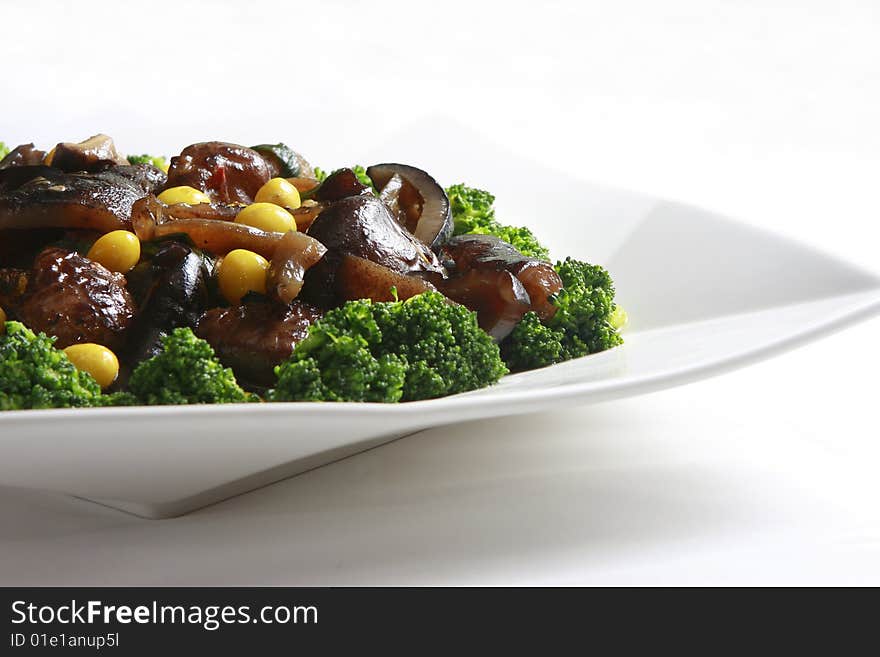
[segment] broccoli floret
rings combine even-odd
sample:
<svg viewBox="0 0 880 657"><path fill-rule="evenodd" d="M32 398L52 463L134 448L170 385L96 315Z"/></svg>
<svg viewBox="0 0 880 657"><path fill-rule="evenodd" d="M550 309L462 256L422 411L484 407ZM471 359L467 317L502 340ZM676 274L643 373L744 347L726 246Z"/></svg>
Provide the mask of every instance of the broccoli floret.
<svg viewBox="0 0 880 657"><path fill-rule="evenodd" d="M377 191L372 181L367 174L364 166L358 165L353 165L351 168L354 173L359 181L363 184L371 188L375 192Z"/></svg>
<svg viewBox="0 0 880 657"><path fill-rule="evenodd" d="M137 397L129 392L121 391L114 392L102 395L99 401L99 405L107 407L118 406L130 406L137 405L140 403Z"/></svg>
<svg viewBox="0 0 880 657"><path fill-rule="evenodd" d="M624 342L618 331L626 321L626 313L614 303L615 291L611 277L603 267L568 258L554 266L565 286L550 300L558 309L546 325L542 324L534 313L527 313L511 334L502 344L502 355L511 371L529 370L608 349Z"/></svg>
<svg viewBox="0 0 880 657"><path fill-rule="evenodd" d="M406 358L408 368L403 397L404 401L438 397L482 388L497 382L508 371L500 358L498 346L478 325L475 313L462 306L450 304L440 293L431 292L418 295L404 301L375 304L374 313L381 335L383 353L394 353Z"/></svg>
<svg viewBox="0 0 880 657"><path fill-rule="evenodd" d="M437 397L479 388L495 383L507 370L500 358L498 347L477 324L475 314L463 307L449 304L440 293L429 292L401 301L373 303L367 300L353 301L329 312L311 327L307 338L296 346L290 360L276 368L279 383L269 394L269 400L379 401L384 402L407 401Z"/></svg>
<svg viewBox="0 0 880 657"><path fill-rule="evenodd" d="M352 165L351 168L358 180L358 181L372 189L374 193L378 193L372 181L366 173L366 168L360 165ZM314 172L315 178L320 182L322 182L332 173L340 169L333 170L329 173L318 167L314 167Z"/></svg>
<svg viewBox="0 0 880 657"><path fill-rule="evenodd" d="M562 342L564 336L562 332L553 329L543 324L535 312L528 312L501 345L501 356L510 370L516 372L540 368L565 360Z"/></svg>
<svg viewBox="0 0 880 657"><path fill-rule="evenodd" d="M310 328L308 336L296 346L290 359L275 369L279 380L274 390L269 391L268 398L273 401L356 401L395 402L400 400L406 373L406 364L396 355L375 353L371 347L379 343L381 335L369 301L358 301L330 311Z"/></svg>
<svg viewBox="0 0 880 657"><path fill-rule="evenodd" d="M55 338L47 336L43 333L35 334L18 321L5 322L5 332L0 338L0 410L30 409L91 406L100 404L101 388L91 375L76 369L64 352L54 347Z"/></svg>
<svg viewBox="0 0 880 657"><path fill-rule="evenodd" d="M142 164L146 164L151 165L166 172L168 168L167 160L162 156L151 156L147 154L143 154L141 155L131 155L127 156L128 162L133 165Z"/></svg>
<svg viewBox="0 0 880 657"><path fill-rule="evenodd" d="M622 330L628 322L628 313L618 304L616 304L608 320L611 325L618 331Z"/></svg>
<svg viewBox="0 0 880 657"><path fill-rule="evenodd" d="M379 353L374 347L381 342L381 334L373 314L373 307L369 301L348 302L343 307L332 310L310 327L308 336L298 344L289 360L276 368L278 379L276 387L268 392L269 401L358 401L395 402L400 400L406 375L406 364L396 355Z"/></svg>
<svg viewBox="0 0 880 657"><path fill-rule="evenodd" d="M189 327L176 329L161 340L162 350L158 354L142 362L134 369L129 382L129 390L143 404L188 404L245 402L253 400L238 384L231 369L222 367L211 346L205 341L196 337Z"/></svg>
<svg viewBox="0 0 880 657"><path fill-rule="evenodd" d="M0 159L3 159L9 153L11 149L3 142L0 142Z"/></svg>
<svg viewBox="0 0 880 657"><path fill-rule="evenodd" d="M464 234L473 232L475 228L495 223L494 204L495 196L487 191L469 187L460 183L451 186L445 190L448 197L455 224L455 234Z"/></svg>
<svg viewBox="0 0 880 657"><path fill-rule="evenodd" d="M445 190L449 199L454 222L454 234L487 234L496 236L512 245L525 256L549 260L549 252L528 228L508 226L500 223L495 219L494 203L495 197L487 191L469 187L463 184L455 184Z"/></svg>
<svg viewBox="0 0 880 657"><path fill-rule="evenodd" d="M610 320L616 307L614 300L615 291L612 279L604 268L570 258L556 264L556 269L563 282L563 288L554 296L553 303L559 308L547 325L564 333L563 347L569 359L603 350L622 344L622 338Z"/></svg>

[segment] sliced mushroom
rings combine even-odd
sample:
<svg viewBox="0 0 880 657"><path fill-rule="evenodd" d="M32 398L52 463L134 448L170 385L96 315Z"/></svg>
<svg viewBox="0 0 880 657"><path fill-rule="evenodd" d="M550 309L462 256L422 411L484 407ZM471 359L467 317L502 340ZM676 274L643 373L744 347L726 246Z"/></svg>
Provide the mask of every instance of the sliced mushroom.
<svg viewBox="0 0 880 657"><path fill-rule="evenodd" d="M442 186L423 170L407 165L392 163L372 165L367 170L367 174L380 192L380 197L404 219L404 225L415 237L436 250L451 237L453 230L453 222L449 200Z"/></svg>
<svg viewBox="0 0 880 657"><path fill-rule="evenodd" d="M199 252L182 243L170 241L160 246L150 262L138 267L145 269L143 281L139 282L139 296L143 298L136 320L128 337L123 355L126 363L133 365L158 353L161 347L161 338L177 327L194 327L207 306L210 296L207 281L210 277L209 264Z"/></svg>
<svg viewBox="0 0 880 657"><path fill-rule="evenodd" d="M524 256L511 245L494 236L488 235L461 235L450 239L441 250L441 257L446 261L455 262L450 274L451 278L474 271L491 273L499 271L508 271L521 282L530 297L530 309L536 312L543 321L551 318L556 311L556 307L549 301L550 296L562 289L562 281L551 264L546 261Z"/></svg>
<svg viewBox="0 0 880 657"><path fill-rule="evenodd" d="M98 134L78 143L60 143L55 146L54 153L51 160L51 166L68 172L81 171L97 171L112 165L127 165L128 161L117 152L113 139L104 134Z"/></svg>
<svg viewBox="0 0 880 657"><path fill-rule="evenodd" d="M102 233L120 229L130 229L132 205L145 194L143 187L111 168L97 173L65 173L53 168L46 168L44 174L0 195L0 229L67 228L94 230Z"/></svg>
<svg viewBox="0 0 880 657"><path fill-rule="evenodd" d="M370 187L360 182L353 170L349 168L344 168L331 173L321 184L314 193L314 198L319 201L328 202L337 201L348 197L366 195L372 196L372 191Z"/></svg>
<svg viewBox="0 0 880 657"><path fill-rule="evenodd" d="M443 271L435 254L421 242L415 238L393 218L385 204L372 195L349 196L331 204L317 217L309 229L308 234L317 239L331 251L346 253L370 260L400 273L431 271L439 274Z"/></svg>
<svg viewBox="0 0 880 657"><path fill-rule="evenodd" d="M530 308L530 299L522 283L509 272L503 270L497 271L478 270L474 269L453 277L436 282L438 289L449 298L477 312L479 325L497 341L507 336Z"/></svg>
<svg viewBox="0 0 880 657"><path fill-rule="evenodd" d="M113 166L112 171L117 174L132 181L142 188L145 194L151 194L156 193L165 186L167 179L165 172L149 164L127 164L120 166Z"/></svg>
<svg viewBox="0 0 880 657"><path fill-rule="evenodd" d="M20 145L11 151L4 157L0 161L0 170L9 168L27 166L36 166L42 164L46 154L44 151L35 148L34 143L29 143Z"/></svg>
<svg viewBox="0 0 880 657"><path fill-rule="evenodd" d="M4 194L15 190L29 182L38 178L52 178L60 174L59 170L39 164L37 165L27 165L13 166L6 168L0 168L0 194Z"/></svg>

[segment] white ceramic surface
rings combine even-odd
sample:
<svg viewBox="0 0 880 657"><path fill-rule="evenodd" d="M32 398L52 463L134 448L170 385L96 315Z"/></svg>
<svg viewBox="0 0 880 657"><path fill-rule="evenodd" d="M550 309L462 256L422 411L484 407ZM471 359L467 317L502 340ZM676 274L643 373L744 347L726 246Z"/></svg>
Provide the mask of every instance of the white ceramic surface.
<svg viewBox="0 0 880 657"><path fill-rule="evenodd" d="M783 351L880 311L880 278L788 240L693 207L590 185L513 158L447 124L431 128L433 142L449 144L446 152L427 152L418 144L424 125L389 143L375 158L417 162L445 181L466 180L497 192L499 212L507 222L529 223L558 256L568 254L607 265L616 280L619 300L632 318L623 347L537 371L509 376L492 388L443 399L396 405L346 404L285 404L29 411L0 413L0 484L61 491L147 517L170 517L275 481L430 426L533 411L563 404L584 404L648 392L710 376ZM523 195L516 174L525 170L541 182L542 198ZM450 156L465 145L473 151L467 162ZM447 140L437 140L437 131L448 131Z"/></svg>

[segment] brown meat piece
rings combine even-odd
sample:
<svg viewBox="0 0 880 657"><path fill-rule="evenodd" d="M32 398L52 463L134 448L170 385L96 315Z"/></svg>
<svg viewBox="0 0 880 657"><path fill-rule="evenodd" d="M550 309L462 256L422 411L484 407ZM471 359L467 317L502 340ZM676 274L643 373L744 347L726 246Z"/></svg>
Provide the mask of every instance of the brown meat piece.
<svg viewBox="0 0 880 657"><path fill-rule="evenodd" d="M125 276L111 272L104 267L76 253L51 246L38 255L26 291L16 312L22 322L34 331L41 331L58 338L55 346L62 348L76 343L93 342L117 351L122 344L123 334L132 322L135 312L135 304L125 286Z"/></svg>
<svg viewBox="0 0 880 657"><path fill-rule="evenodd" d="M204 192L214 200L223 203L251 203L258 190L272 177L272 169L260 153L244 146L222 142L204 142L188 146L177 156L171 158L166 189L178 186L189 186Z"/></svg>
<svg viewBox="0 0 880 657"><path fill-rule="evenodd" d="M251 384L269 386L274 383L274 367L288 358L292 352L295 344L307 336L309 326L323 315L322 311L308 304L296 301L289 306L264 303L247 303L235 307L210 309L201 317L195 333L211 344L221 362L232 368L239 379Z"/></svg>

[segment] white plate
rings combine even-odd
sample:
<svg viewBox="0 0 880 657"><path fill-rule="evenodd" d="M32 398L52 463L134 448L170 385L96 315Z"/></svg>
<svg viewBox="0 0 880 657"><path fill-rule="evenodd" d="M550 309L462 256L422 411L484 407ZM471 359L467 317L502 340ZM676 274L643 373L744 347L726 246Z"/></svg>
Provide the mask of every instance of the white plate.
<svg viewBox="0 0 880 657"><path fill-rule="evenodd" d="M0 412L0 483L65 492L147 517L169 517L275 481L427 427L474 419L528 412L563 404L585 404L643 393L700 379L765 358L880 312L880 278L797 243L693 207L591 185L520 160L448 127L433 129L430 144L446 143L444 151L428 150L419 136L427 132L424 125L377 151L376 161L395 159L419 164L445 182L465 180L496 192L500 216L511 223L530 224L558 256L569 255L607 265L616 282L620 299L631 319L624 347L540 370L509 376L491 388L437 400L394 405L311 403ZM541 198L523 194L524 178L541 187ZM438 140L437 129L450 130Z"/></svg>

